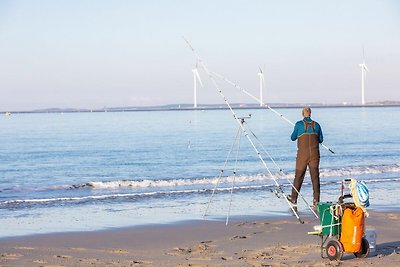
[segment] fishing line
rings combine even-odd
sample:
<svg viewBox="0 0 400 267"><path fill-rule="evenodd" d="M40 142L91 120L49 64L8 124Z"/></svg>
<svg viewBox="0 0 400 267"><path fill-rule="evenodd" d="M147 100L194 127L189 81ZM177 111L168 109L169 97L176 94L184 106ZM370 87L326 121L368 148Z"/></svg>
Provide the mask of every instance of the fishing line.
<svg viewBox="0 0 400 267"><path fill-rule="evenodd" d="M236 134L234 141L231 145L226 158L222 169L221 170L215 186L212 191L212 193L209 200L203 215L203 218L204 220L206 215L213 198L216 190L219 184L225 169L228 161L235 145L238 139L238 137L241 131L241 129L239 128Z"/></svg>
<svg viewBox="0 0 400 267"><path fill-rule="evenodd" d="M202 67L209 77L212 83L219 93L223 99L225 103L231 112L235 120L239 125L239 126L242 130L245 137L246 137L257 154L262 163L271 177L278 188L280 188L281 192L283 196L293 213L296 217L301 223L304 223L300 218L297 212L291 204L287 198L284 192L281 188L275 177L273 175L266 164L266 163L261 155L261 154L249 136L246 130L241 122L240 118L238 118L235 112L232 108L227 99L218 85L215 80L214 77L200 58L197 53L185 37L183 37L183 38L191 49L197 58L197 60L202 66Z"/></svg>
<svg viewBox="0 0 400 267"><path fill-rule="evenodd" d="M255 100L259 103L261 102L260 99L259 99L250 93L246 90L242 88L237 84L231 81L224 76L212 71L208 71L214 75L219 78L238 89L239 90ZM294 123L272 108L267 104L263 102L262 101L262 105L270 110L287 122L293 126L295 125ZM336 153L324 144L321 143L322 148L323 147L333 154Z"/></svg>

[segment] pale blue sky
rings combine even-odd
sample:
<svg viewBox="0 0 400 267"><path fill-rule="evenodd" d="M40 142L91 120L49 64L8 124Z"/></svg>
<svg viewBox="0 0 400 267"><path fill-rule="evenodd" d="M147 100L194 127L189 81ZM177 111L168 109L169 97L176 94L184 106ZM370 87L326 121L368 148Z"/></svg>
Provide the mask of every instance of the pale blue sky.
<svg viewBox="0 0 400 267"><path fill-rule="evenodd" d="M180 36L186 35L209 68L226 76L254 94L258 93L258 65L265 66L266 91L264 100L268 103L283 102L359 103L361 74L358 64L362 62L362 46L365 46L366 64L371 71L367 74L366 91L366 101L400 100L400 2L383 0L335 1L236 1L229 0L175 1L150 0L136 1L108 1L0 0L0 110L27 110L52 107L99 108L103 107L159 105L177 103L191 103L193 98L191 69L195 63L195 57ZM222 99L201 71L205 87L198 90L198 103L223 103ZM231 102L252 102L254 101L233 88L221 83L221 87Z"/></svg>

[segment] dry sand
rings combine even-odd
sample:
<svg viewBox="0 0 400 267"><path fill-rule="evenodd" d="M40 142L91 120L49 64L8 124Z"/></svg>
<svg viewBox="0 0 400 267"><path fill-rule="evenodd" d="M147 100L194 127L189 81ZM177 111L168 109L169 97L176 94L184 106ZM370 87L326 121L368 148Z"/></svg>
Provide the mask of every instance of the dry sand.
<svg viewBox="0 0 400 267"><path fill-rule="evenodd" d="M309 217L302 226L294 217L267 219L256 219L244 221L236 221L227 226L221 221L194 221L171 225L138 227L103 231L39 235L34 236L0 239L0 266L379 266L400 266L400 217L399 213L370 212L370 216L367 220L367 228L375 228L378 235L376 252L363 259L355 258L353 254L347 253L340 262L320 258L320 237L306 234L319 222Z"/></svg>

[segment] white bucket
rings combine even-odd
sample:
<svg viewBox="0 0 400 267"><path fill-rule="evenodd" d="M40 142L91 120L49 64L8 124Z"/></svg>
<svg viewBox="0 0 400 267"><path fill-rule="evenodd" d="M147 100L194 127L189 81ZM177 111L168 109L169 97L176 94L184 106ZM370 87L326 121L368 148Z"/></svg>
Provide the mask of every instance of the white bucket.
<svg viewBox="0 0 400 267"><path fill-rule="evenodd" d="M370 252L374 252L376 248L376 244L377 234L375 229L366 229L365 232L365 237L369 243L370 251Z"/></svg>

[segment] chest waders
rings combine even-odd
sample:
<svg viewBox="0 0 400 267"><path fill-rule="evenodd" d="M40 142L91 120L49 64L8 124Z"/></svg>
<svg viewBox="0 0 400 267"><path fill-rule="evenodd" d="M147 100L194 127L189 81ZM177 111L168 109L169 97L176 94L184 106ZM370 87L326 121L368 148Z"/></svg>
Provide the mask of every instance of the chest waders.
<svg viewBox="0 0 400 267"><path fill-rule="evenodd" d="M320 156L319 149L319 141L318 136L315 130L315 121L308 122L305 120L303 120L304 126L304 134L298 137L297 144L298 148L297 153L294 186L297 190L292 188L292 199L297 202L298 193L296 193L300 191L304 178L307 167L308 166L311 178L313 189L313 203L319 202L320 198L320 190L319 167ZM312 130L311 134L307 132L307 131L310 126Z"/></svg>

